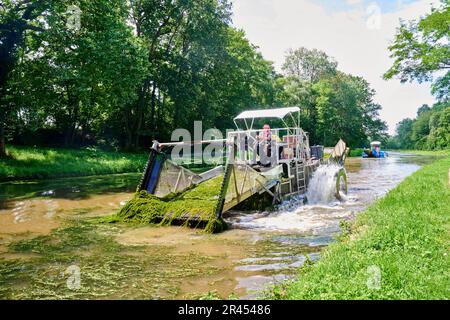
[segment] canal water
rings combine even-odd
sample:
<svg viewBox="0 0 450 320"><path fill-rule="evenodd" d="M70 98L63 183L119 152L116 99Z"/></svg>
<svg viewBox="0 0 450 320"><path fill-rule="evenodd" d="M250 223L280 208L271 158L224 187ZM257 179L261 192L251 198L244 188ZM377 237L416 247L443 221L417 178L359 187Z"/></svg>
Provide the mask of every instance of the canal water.
<svg viewBox="0 0 450 320"><path fill-rule="evenodd" d="M122 288L114 288L114 282L103 284L106 295L91 295L87 288L80 297L133 298L197 298L209 293L224 298L256 298L270 285L295 277L296 271L308 259L314 261L320 258L321 251L336 238L340 231L340 221L354 219L356 215L422 166L436 159L431 157L395 154L386 159L371 159L349 158L346 163L348 179L348 194L343 202L335 200L304 205L299 201L284 202L275 212L231 212L225 217L231 229L218 235L209 235L193 230L177 227L167 227L116 225L103 226L99 232L108 233L120 246L123 255L143 255L152 264L141 265L142 272L121 280L126 282ZM82 221L92 217L109 215L117 211L132 195L140 177L137 173L117 175L59 179L43 181L10 182L0 184L0 265L9 262L28 263L28 268L33 268L34 256L17 254L10 249L16 242L47 235L68 226L75 221ZM11 276L7 285L15 286L20 283L22 293L36 285ZM162 284L156 289L151 279L145 279L149 274L145 268L155 268L166 272L155 275ZM99 269L102 264L102 250L95 252ZM194 254L199 265L193 269L191 260ZM32 295L38 298L48 298L44 289L41 294ZM170 283L170 290L164 287L164 283ZM91 255L89 247L84 255ZM83 264L79 273L83 278ZM135 290L139 285L143 290ZM108 277L106 270L103 276Z"/></svg>

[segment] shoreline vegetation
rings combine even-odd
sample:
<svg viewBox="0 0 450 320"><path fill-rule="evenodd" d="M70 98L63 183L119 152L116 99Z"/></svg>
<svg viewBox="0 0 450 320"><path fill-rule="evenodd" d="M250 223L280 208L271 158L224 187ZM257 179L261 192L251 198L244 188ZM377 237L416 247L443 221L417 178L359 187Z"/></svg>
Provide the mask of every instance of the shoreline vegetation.
<svg viewBox="0 0 450 320"><path fill-rule="evenodd" d="M9 157L0 159L0 182L4 182L18 180L28 180L86 176L137 172L141 173L148 158L148 154L144 153L109 152L99 150L94 148L74 149L8 146Z"/></svg>
<svg viewBox="0 0 450 320"><path fill-rule="evenodd" d="M103 151L95 148L72 149L17 146L8 146L9 157L0 159L0 182L4 182L22 180L40 180L53 178L76 177L111 174L132 173L142 173L148 157L147 153L134 153ZM450 150L433 151L411 150L386 150L389 152L396 152L419 155L432 155L441 156L450 155ZM363 148L355 148L350 151L349 157L361 157ZM189 168L195 171L195 168Z"/></svg>
<svg viewBox="0 0 450 320"><path fill-rule="evenodd" d="M77 177L99 175L129 173L142 173L149 155L145 152L139 153L134 153L103 151L94 147L90 148L77 149L55 148L23 146L8 146L9 158L0 158L0 183L5 182L23 180L41 180L54 178ZM362 149L352 149L349 157L359 157L362 153ZM199 170L194 166L188 168L194 171Z"/></svg>
<svg viewBox="0 0 450 320"><path fill-rule="evenodd" d="M396 152L405 154L422 155L427 155L444 156L449 155L450 157L450 150L410 150L404 149L394 150L396 149L389 150L388 148L387 152Z"/></svg>
<svg viewBox="0 0 450 320"><path fill-rule="evenodd" d="M273 287L265 293L266 298L275 299L428 299L449 299L450 276L448 272L450 265L448 246L450 238L450 192L448 172L450 167L450 158L445 158L426 166L407 178L398 186L359 215L354 223L345 222L341 224L342 233L335 244L331 244L323 253L317 264L307 263L300 269L297 279Z"/></svg>

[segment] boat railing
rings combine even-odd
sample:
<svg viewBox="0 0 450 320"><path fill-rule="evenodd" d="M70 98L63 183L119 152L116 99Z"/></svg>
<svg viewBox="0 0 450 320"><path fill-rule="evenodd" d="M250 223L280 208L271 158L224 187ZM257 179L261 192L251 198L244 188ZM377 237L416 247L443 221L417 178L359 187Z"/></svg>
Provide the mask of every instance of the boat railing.
<svg viewBox="0 0 450 320"><path fill-rule="evenodd" d="M286 128L276 128L270 130L271 136L270 142L264 141L261 137L262 129L243 130L228 132L227 139L228 143L232 146L229 150L228 157L234 161L253 165L258 164L258 157L260 162L270 163L273 166L283 163L289 163L295 161L306 162L310 157L309 141L307 133L300 128L290 127ZM267 151L270 146L270 152Z"/></svg>
<svg viewBox="0 0 450 320"><path fill-rule="evenodd" d="M162 143L154 141L153 149L158 150L165 147L191 147L197 145L212 144L225 146L226 150L223 154L233 163L244 163L250 165L254 165L263 162L265 166L269 163L271 167L284 163L297 162L305 162L311 158L308 135L305 131L298 127L287 127L281 128L270 129L271 137L270 143L264 144L264 141L260 139L263 129L236 130L228 132L226 139L220 139L196 141L186 141Z"/></svg>

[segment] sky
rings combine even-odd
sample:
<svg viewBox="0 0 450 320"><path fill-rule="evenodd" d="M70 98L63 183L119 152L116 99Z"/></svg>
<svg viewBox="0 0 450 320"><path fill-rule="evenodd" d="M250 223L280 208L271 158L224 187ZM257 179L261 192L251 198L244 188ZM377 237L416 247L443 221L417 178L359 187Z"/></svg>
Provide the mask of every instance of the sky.
<svg viewBox="0 0 450 320"><path fill-rule="evenodd" d="M341 71L364 77L376 91L375 102L379 103L383 108L379 116L389 124L389 133L393 134L397 123L406 117L413 118L421 105L426 104L432 105L435 101L429 83L411 83L401 84L398 79L386 81L381 78L392 64L388 47L393 40L401 19L406 20L416 19L431 11L432 5L438 6L439 0L274 0L233 0L233 24L246 32L247 38L258 47L265 58L273 62L276 69L280 72L287 50L302 47L320 49L336 60Z"/></svg>

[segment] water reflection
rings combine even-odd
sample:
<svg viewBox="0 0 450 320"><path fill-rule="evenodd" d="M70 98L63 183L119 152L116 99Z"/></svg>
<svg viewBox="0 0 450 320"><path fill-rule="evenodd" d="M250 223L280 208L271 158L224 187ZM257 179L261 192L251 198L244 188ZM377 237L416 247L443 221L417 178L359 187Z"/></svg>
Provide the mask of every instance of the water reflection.
<svg viewBox="0 0 450 320"><path fill-rule="evenodd" d="M80 199L87 198L94 194L100 194L122 192L134 192L141 176L139 173L132 173L130 174L105 175L99 176L80 177L33 181L17 181L0 183L0 205L3 201L4 207L6 201L10 201L20 199L29 199L39 197L44 197L66 199Z"/></svg>

